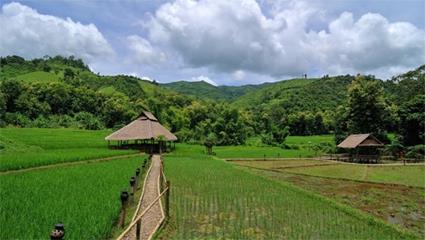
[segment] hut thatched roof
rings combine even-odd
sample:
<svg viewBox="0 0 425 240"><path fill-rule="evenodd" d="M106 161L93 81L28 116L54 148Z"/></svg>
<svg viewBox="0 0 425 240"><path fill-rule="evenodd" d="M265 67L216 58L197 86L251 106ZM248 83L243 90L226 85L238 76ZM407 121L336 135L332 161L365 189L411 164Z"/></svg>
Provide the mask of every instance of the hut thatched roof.
<svg viewBox="0 0 425 240"><path fill-rule="evenodd" d="M352 134L339 144L338 145L339 148L347 148L368 147L380 147L385 145L381 142L371 134Z"/></svg>
<svg viewBox="0 0 425 240"><path fill-rule="evenodd" d="M135 140L156 139L162 135L167 141L173 141L177 140L177 137L159 123L157 119L152 113L144 111L138 118L127 125L111 134L104 139L107 140Z"/></svg>

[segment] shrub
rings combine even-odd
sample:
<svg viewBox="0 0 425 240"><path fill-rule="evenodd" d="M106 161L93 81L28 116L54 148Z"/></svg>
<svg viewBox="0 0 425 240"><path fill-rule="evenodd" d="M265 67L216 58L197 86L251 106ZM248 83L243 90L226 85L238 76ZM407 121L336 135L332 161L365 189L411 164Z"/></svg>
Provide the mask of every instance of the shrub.
<svg viewBox="0 0 425 240"><path fill-rule="evenodd" d="M10 125L22 127L28 126L30 122L29 118L24 115L20 113L9 113L9 112L5 114L5 122Z"/></svg>
<svg viewBox="0 0 425 240"><path fill-rule="evenodd" d="M104 128L105 127L98 118L96 118L93 114L85 112L80 112L76 114L75 113L74 119L80 124L81 128L85 129L94 130L99 130Z"/></svg>
<svg viewBox="0 0 425 240"><path fill-rule="evenodd" d="M419 144L421 145L416 145L408 148L407 152L406 157L411 158L420 159L424 159L425 157L425 145L423 144Z"/></svg>

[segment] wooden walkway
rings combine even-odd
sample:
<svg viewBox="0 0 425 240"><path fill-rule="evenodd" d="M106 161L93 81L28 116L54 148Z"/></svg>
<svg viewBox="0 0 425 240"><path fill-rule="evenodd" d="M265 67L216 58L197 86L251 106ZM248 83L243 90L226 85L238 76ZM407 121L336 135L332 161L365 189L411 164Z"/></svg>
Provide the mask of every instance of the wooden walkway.
<svg viewBox="0 0 425 240"><path fill-rule="evenodd" d="M147 175L145 179L144 188L139 204L140 204L134 219L142 213L160 194L160 187L161 163L160 155L153 155L152 160L151 166ZM164 214L161 201L157 201L146 213L141 219L141 225L140 240L150 240L164 219ZM136 239L136 226L134 226L128 234L123 238L131 240Z"/></svg>

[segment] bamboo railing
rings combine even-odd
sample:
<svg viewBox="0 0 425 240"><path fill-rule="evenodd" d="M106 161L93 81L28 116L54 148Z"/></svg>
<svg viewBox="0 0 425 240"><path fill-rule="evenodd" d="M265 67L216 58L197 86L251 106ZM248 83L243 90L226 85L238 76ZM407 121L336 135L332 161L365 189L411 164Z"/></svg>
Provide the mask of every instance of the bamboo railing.
<svg viewBox="0 0 425 240"><path fill-rule="evenodd" d="M160 226L169 218L169 200L170 186L170 182L166 180L164 171L162 157L161 160L161 166L159 180L158 185L159 183L160 194L139 214L137 214L140 208L140 204L138 207L132 221L129 225L117 238L117 240L124 240L126 236L130 234L131 230L135 228L136 229L135 240L140 240L141 236L141 231L142 227L141 220L154 205L160 202L161 210L164 216L164 217L160 222L156 228L156 232ZM161 199L165 200L164 201L164 206L162 206Z"/></svg>

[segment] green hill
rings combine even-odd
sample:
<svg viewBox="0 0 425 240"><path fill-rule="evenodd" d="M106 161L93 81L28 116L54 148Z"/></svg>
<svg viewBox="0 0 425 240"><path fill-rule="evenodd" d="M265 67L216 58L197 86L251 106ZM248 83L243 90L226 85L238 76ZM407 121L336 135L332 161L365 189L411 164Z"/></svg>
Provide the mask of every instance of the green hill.
<svg viewBox="0 0 425 240"><path fill-rule="evenodd" d="M192 82L182 81L165 84L160 84L125 75L105 76L92 72L82 60L71 57L63 57L59 56L28 60L18 56L0 57L0 126L43 127L73 127L89 129L116 128L132 120L143 110L151 111L163 124L174 132L184 141L200 141L213 132L221 144L242 144L248 137L261 134L273 128L278 129L289 127L291 135L329 134L334 130L337 121L336 109L347 104L347 93L348 87L355 77L349 75L307 79L293 79L257 85L233 86L214 86L205 82ZM392 117L397 120L398 108L419 94L423 94L425 90L425 65L387 81L376 80L385 88L385 98L392 112ZM395 131L395 122L388 130Z"/></svg>
<svg viewBox="0 0 425 240"><path fill-rule="evenodd" d="M252 90L260 89L267 84L254 85L232 86L215 86L208 83L204 81L194 81L196 82L183 81L171 82L173 83L161 84L166 88L173 90L180 93L193 96L197 98L203 99L220 100L225 100L230 101L234 100Z"/></svg>

